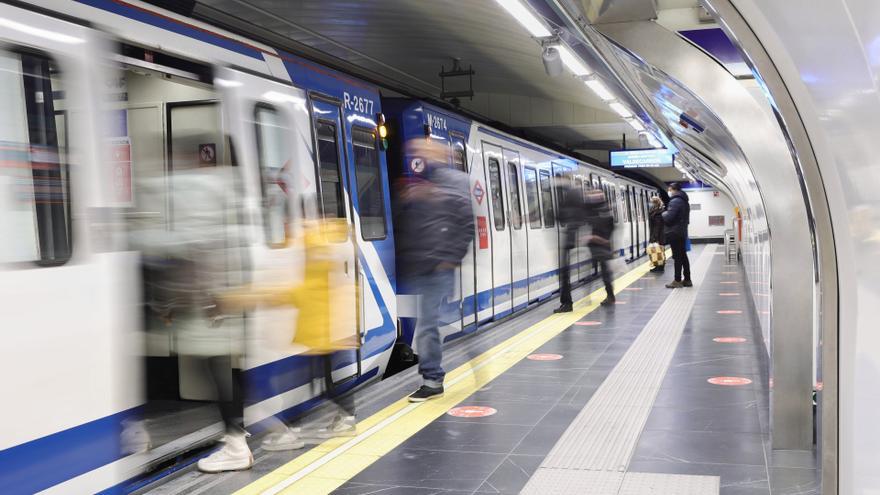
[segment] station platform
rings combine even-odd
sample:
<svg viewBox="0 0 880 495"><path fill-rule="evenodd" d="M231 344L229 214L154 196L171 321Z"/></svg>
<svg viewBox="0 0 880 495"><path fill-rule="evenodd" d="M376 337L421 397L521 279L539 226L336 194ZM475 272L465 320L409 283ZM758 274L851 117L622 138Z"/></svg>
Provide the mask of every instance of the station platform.
<svg viewBox="0 0 880 495"><path fill-rule="evenodd" d="M447 374L445 397L414 405L405 398L420 385L420 378L413 368L356 392L359 423L357 436L333 439L292 452L266 452L259 449L259 437L251 440L256 465L249 471L209 475L188 469L141 491L157 495L219 493L254 494L504 494L666 494L670 495L819 494L815 459L811 453L771 451L769 441L768 363L754 309L748 301L742 267L728 262L716 245L695 246L690 254L694 288L670 290L663 286L671 280L671 265L663 275L649 273L647 264L620 265L615 284L619 299L613 307L598 306L605 293L594 284L579 288L574 313L553 315L554 300L454 345L443 356ZM313 412L313 420L333 412L326 408Z"/></svg>

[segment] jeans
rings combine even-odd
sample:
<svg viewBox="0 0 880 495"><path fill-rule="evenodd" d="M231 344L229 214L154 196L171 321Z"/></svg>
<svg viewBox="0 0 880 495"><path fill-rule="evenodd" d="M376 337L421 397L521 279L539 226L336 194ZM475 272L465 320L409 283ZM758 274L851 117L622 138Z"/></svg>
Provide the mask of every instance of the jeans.
<svg viewBox="0 0 880 495"><path fill-rule="evenodd" d="M601 259L598 263L601 274L601 276L605 289L607 298L614 298L613 286L612 279L612 274L609 265L609 260L605 259Z"/></svg>
<svg viewBox="0 0 880 495"><path fill-rule="evenodd" d="M674 260L675 273L674 280L677 281L682 281L682 272L683 270L684 280L691 281L691 275L689 261L686 250L686 240L684 237L674 236L669 236L667 240L669 242Z"/></svg>
<svg viewBox="0 0 880 495"><path fill-rule="evenodd" d="M416 277L415 286L419 293L418 317L415 332L416 345L419 358L419 372L422 376L425 385L434 388L442 386L445 373L442 367L442 345L439 329L439 317L440 307L444 300L452 294L454 279L454 270L448 269L435 271Z"/></svg>
<svg viewBox="0 0 880 495"><path fill-rule="evenodd" d="M243 420L244 404L241 383L241 374L239 370L233 369L231 356L202 357L205 364L209 369L217 392L217 402L227 433L236 434L243 432Z"/></svg>
<svg viewBox="0 0 880 495"><path fill-rule="evenodd" d="M562 305L571 306L573 303L571 293L570 270L570 254L571 250L567 248L563 248L561 252L559 273L560 279L560 302Z"/></svg>

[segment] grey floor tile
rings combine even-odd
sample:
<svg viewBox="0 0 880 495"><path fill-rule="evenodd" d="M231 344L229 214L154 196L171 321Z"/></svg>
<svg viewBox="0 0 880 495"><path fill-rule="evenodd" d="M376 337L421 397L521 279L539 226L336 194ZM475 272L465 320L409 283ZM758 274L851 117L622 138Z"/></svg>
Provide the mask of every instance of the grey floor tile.
<svg viewBox="0 0 880 495"><path fill-rule="evenodd" d="M496 493L504 495L514 495L519 493L540 465L544 458L543 456L535 456L513 455L507 458L486 481L479 489L485 492Z"/></svg>
<svg viewBox="0 0 880 495"><path fill-rule="evenodd" d="M469 452L445 452L399 448L388 454L360 473L351 482L360 483L427 488L442 490L478 490L489 476L494 472L507 456L502 454L473 453Z"/></svg>
<svg viewBox="0 0 880 495"><path fill-rule="evenodd" d="M550 380L539 384L531 384L519 382L503 382L499 381L491 383L489 388L484 388L471 395L470 399L483 402L490 402L496 400L526 402L530 403L537 402L554 402L564 395L571 385L567 384L560 384Z"/></svg>
<svg viewBox="0 0 880 495"><path fill-rule="evenodd" d="M770 453L769 463L771 467L790 468L813 469L817 466L816 451L790 450L775 450Z"/></svg>
<svg viewBox="0 0 880 495"><path fill-rule="evenodd" d="M651 412L645 428L649 430L733 432L761 433L762 431L757 412L754 408L745 410L725 408L692 406L694 407L681 406L683 407L655 407Z"/></svg>
<svg viewBox="0 0 880 495"><path fill-rule="evenodd" d="M413 449L443 451L482 452L488 453L506 454L511 452L532 428L528 426L503 424L493 424L478 422L441 422L435 421L404 442L399 448L406 449Z"/></svg>
<svg viewBox="0 0 880 495"><path fill-rule="evenodd" d="M820 484L815 470L811 469L779 468L774 467L770 469L771 487L773 495L819 495L820 491Z"/></svg>
<svg viewBox="0 0 880 495"><path fill-rule="evenodd" d="M677 460L682 462L765 466L765 456L762 435L754 433L701 431L683 431L645 430L640 439L634 456L634 460Z"/></svg>
<svg viewBox="0 0 880 495"><path fill-rule="evenodd" d="M481 406L494 408L497 412L493 415L480 418L466 418L453 416L446 414L435 420L440 424L444 422L495 425L516 425L524 427L530 427L539 423L554 406L554 401L534 402L525 407L520 401L510 401L494 400L490 401L465 399L460 406Z"/></svg>

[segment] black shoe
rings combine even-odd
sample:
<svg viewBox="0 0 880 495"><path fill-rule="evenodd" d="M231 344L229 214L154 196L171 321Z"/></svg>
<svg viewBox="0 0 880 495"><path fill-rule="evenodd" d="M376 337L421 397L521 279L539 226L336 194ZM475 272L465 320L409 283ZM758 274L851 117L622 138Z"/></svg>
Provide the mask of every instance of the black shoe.
<svg viewBox="0 0 880 495"><path fill-rule="evenodd" d="M605 306L612 306L616 303L616 298L612 297L608 298L607 298L600 302L600 305Z"/></svg>
<svg viewBox="0 0 880 495"><path fill-rule="evenodd" d="M663 273L665 270L664 266L662 264L651 269L650 272L657 273Z"/></svg>
<svg viewBox="0 0 880 495"><path fill-rule="evenodd" d="M563 313L572 312L574 307L570 304L564 304L553 310L554 313Z"/></svg>
<svg viewBox="0 0 880 495"><path fill-rule="evenodd" d="M685 280L682 282L682 286L685 287L692 287L693 285L692 281L690 280Z"/></svg>
<svg viewBox="0 0 880 495"><path fill-rule="evenodd" d="M684 287L683 283L679 281L674 281L674 282L667 284L666 287L667 288L673 289L680 288Z"/></svg>
<svg viewBox="0 0 880 495"><path fill-rule="evenodd" d="M442 397L444 394L444 389L442 385L439 387L431 387L423 385L415 392L409 396L409 402L424 402L431 399Z"/></svg>

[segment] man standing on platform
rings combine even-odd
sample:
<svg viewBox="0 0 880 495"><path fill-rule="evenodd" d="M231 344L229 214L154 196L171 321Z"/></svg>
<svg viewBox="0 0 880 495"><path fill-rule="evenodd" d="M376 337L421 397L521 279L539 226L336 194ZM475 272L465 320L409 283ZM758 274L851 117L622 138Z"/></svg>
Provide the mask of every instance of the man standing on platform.
<svg viewBox="0 0 880 495"><path fill-rule="evenodd" d="M668 192L670 198L666 210L661 214L666 227L664 232L667 243L671 246L675 269L674 281L665 286L672 289L684 287L692 287L689 261L686 250L690 209L688 196L681 189L681 184L676 182L669 185Z"/></svg>
<svg viewBox="0 0 880 495"><path fill-rule="evenodd" d="M571 252L576 246L579 230L584 224L586 213L583 198L583 192L572 187L567 177L557 177L557 192L559 199L558 221L562 229L562 234L560 248L560 267L559 271L560 281L560 306L553 311L555 313L573 312L573 303L571 293L570 266Z"/></svg>

